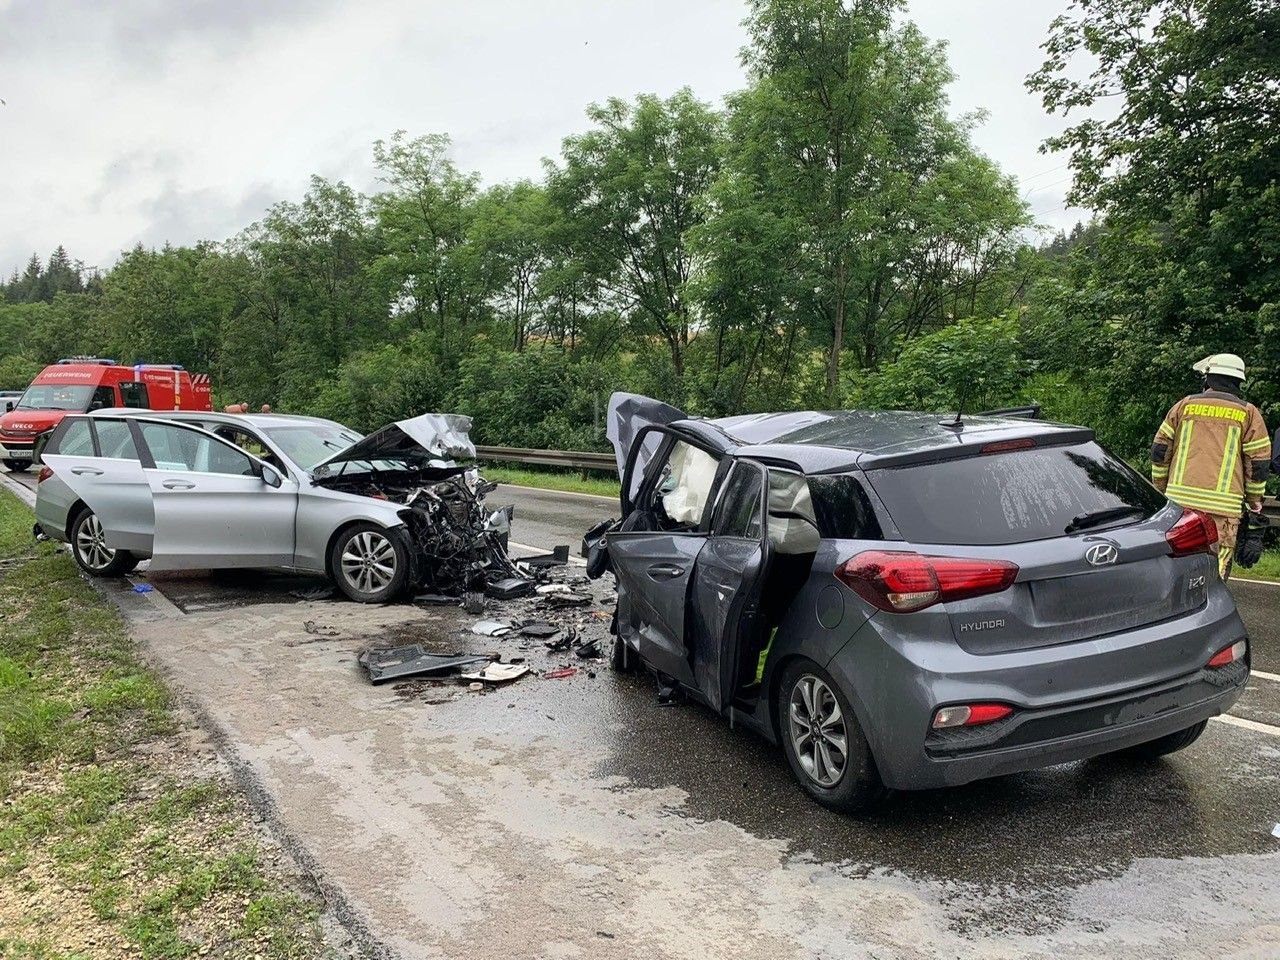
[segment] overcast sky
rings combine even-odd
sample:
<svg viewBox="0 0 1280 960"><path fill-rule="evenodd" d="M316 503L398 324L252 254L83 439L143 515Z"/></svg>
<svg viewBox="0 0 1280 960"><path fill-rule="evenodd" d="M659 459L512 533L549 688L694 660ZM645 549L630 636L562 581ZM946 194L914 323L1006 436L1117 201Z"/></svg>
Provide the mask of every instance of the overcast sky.
<svg viewBox="0 0 1280 960"><path fill-rule="evenodd" d="M0 269L5 276L37 250L43 259L60 242L87 264L106 268L137 241L150 245L227 238L257 219L274 200L300 198L312 173L346 180L363 191L374 188L370 143L397 130L450 133L459 165L480 171L486 183L540 174L542 157L555 156L562 136L585 128L584 109L590 102L647 91L667 95L685 84L712 103L745 83L739 60L745 4L739 0L360 0L0 0L0 147ZM1062 157L1038 154L1039 142L1063 124L1045 115L1022 81L1042 60L1038 45L1068 0L910 0L910 16L933 38L946 40L956 79L951 96L956 114L984 106L991 116L975 136L979 147L1020 180L1033 211L1042 223L1067 227L1082 214L1063 207L1068 175Z"/></svg>

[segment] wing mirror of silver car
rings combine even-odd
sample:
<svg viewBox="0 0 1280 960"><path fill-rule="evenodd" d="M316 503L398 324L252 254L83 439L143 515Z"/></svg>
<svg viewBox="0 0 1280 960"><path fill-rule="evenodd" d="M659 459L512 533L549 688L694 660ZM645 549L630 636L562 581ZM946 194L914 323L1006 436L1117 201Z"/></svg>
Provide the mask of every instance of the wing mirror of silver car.
<svg viewBox="0 0 1280 960"><path fill-rule="evenodd" d="M261 468L261 478L265 484L273 488L281 488L283 481L281 475L273 467L264 464Z"/></svg>

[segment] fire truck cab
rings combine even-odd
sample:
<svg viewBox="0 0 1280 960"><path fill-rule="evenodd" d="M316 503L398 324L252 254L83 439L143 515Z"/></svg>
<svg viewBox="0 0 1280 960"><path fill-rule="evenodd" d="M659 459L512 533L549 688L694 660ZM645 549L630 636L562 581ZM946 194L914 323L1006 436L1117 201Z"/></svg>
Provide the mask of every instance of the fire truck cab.
<svg viewBox="0 0 1280 960"><path fill-rule="evenodd" d="M190 374L182 366L153 364L120 365L113 360L88 357L75 357L60 360L44 369L16 401L5 401L6 410L0 418L0 460L11 470L20 471L30 468L38 441L55 427L66 414L113 407L128 407L159 410L212 411L211 387L208 374Z"/></svg>

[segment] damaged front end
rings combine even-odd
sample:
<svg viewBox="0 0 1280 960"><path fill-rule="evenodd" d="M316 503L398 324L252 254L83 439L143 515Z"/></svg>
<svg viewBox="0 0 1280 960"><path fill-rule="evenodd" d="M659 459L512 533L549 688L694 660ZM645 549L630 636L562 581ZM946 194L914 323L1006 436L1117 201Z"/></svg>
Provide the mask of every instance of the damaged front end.
<svg viewBox="0 0 1280 960"><path fill-rule="evenodd" d="M477 467L459 465L454 458L475 458L475 449L469 438L471 419L465 416L428 414L382 428L313 468L313 479L317 486L404 505L399 515L404 520L412 549L410 579L414 593L458 597L470 592L484 592L490 585L520 577L507 553L513 507L489 510L484 497L498 486L483 479Z"/></svg>

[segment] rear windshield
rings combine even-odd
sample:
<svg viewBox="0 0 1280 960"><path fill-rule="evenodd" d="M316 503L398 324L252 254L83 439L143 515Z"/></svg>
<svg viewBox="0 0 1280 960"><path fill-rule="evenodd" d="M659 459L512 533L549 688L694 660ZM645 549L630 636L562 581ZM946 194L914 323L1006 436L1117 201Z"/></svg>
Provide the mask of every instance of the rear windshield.
<svg viewBox="0 0 1280 960"><path fill-rule="evenodd" d="M905 467L870 470L866 474L905 539L922 543L969 545L995 545L1028 542L1062 536L1075 518L1105 510L1132 507L1142 511L1092 529L1100 529L1139 521L1162 509L1166 499L1124 463L1092 442L1083 444L1022 450Z"/></svg>

